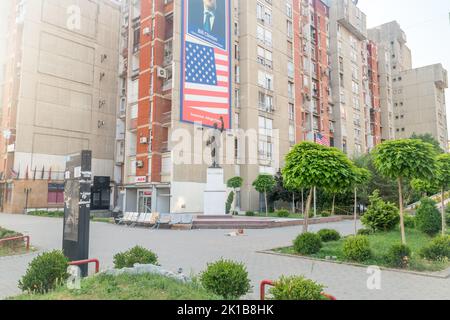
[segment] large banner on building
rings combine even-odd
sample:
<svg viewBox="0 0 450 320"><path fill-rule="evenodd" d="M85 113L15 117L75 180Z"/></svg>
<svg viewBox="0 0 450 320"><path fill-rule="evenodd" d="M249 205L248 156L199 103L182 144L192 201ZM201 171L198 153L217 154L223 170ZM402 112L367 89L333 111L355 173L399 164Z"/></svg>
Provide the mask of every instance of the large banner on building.
<svg viewBox="0 0 450 320"><path fill-rule="evenodd" d="M182 16L181 73L181 121L192 123L200 123L204 126L212 127L215 123L221 124L219 119L223 118L226 130L231 128L231 13L230 0L182 0Z"/></svg>

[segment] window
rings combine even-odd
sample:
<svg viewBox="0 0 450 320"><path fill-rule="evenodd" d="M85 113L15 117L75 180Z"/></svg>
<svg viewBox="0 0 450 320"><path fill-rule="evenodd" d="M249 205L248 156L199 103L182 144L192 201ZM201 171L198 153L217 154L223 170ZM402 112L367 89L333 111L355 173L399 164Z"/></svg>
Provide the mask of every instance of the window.
<svg viewBox="0 0 450 320"><path fill-rule="evenodd" d="M258 120L259 120L259 138L258 149L260 158L265 159L271 159L273 152L272 134L273 126L273 120L265 117L260 116Z"/></svg>
<svg viewBox="0 0 450 320"><path fill-rule="evenodd" d="M288 73L288 77L293 78L294 78L294 66L293 62L289 61L291 62L288 62L287 67Z"/></svg>
<svg viewBox="0 0 450 320"><path fill-rule="evenodd" d="M294 99L294 84L293 82L289 82L288 85L288 95L289 99Z"/></svg>
<svg viewBox="0 0 450 320"><path fill-rule="evenodd" d="M270 112L274 111L274 108L273 97L262 92L259 92L258 101L260 111L261 110L266 112Z"/></svg>
<svg viewBox="0 0 450 320"><path fill-rule="evenodd" d="M290 103L289 102L288 108L289 120L293 121L295 117L295 111L294 104Z"/></svg>
<svg viewBox="0 0 450 320"><path fill-rule="evenodd" d="M273 75L267 73L262 71L259 71L258 74L258 84L265 89L273 91Z"/></svg>
<svg viewBox="0 0 450 320"><path fill-rule="evenodd" d="M289 142L292 144L296 143L295 142L295 129L293 125L289 125Z"/></svg>
<svg viewBox="0 0 450 320"><path fill-rule="evenodd" d="M352 82L352 92L355 94L359 94L359 84L357 82L353 81Z"/></svg>
<svg viewBox="0 0 450 320"><path fill-rule="evenodd" d="M48 184L48 204L63 204L64 202L64 184L58 184L50 183L52 184Z"/></svg>
<svg viewBox="0 0 450 320"><path fill-rule="evenodd" d="M287 36L290 38L294 37L293 36L293 26L292 22L288 20L287 23Z"/></svg>

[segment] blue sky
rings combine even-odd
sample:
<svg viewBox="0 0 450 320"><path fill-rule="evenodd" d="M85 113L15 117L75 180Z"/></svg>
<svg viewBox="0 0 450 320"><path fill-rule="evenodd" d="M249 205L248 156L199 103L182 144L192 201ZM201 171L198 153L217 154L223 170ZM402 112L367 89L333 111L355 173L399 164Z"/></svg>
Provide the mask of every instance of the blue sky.
<svg viewBox="0 0 450 320"><path fill-rule="evenodd" d="M367 16L369 28L394 20L398 20L403 30L407 33L408 45L412 51L413 67L419 67L436 63L442 63L445 68L450 72L450 0L360 0L358 6ZM447 89L446 96L448 125L450 129L450 90Z"/></svg>

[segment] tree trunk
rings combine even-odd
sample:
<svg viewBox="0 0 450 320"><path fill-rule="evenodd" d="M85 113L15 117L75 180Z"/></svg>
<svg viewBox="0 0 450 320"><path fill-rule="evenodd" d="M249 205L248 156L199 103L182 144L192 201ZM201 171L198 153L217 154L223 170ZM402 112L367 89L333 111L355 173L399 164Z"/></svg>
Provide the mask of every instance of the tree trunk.
<svg viewBox="0 0 450 320"><path fill-rule="evenodd" d="M309 220L309 214L312 200L313 194L313 188L311 188L307 199L305 212L304 217L303 233L304 232L308 232Z"/></svg>
<svg viewBox="0 0 450 320"><path fill-rule="evenodd" d="M302 187L301 194L301 212L303 216L304 214L304 190Z"/></svg>
<svg viewBox="0 0 450 320"><path fill-rule="evenodd" d="M317 216L317 200L316 196L317 194L317 190L315 186L314 188L314 195L313 193L314 199L314 218L318 217Z"/></svg>
<svg viewBox="0 0 450 320"><path fill-rule="evenodd" d="M441 195L441 202L442 206L441 210L442 218L442 235L445 236L446 234L446 222L445 205L445 198L444 200L445 194L445 188L442 188Z"/></svg>
<svg viewBox="0 0 450 320"><path fill-rule="evenodd" d="M331 215L334 216L335 214L335 206L336 194L333 194L332 207Z"/></svg>
<svg viewBox="0 0 450 320"><path fill-rule="evenodd" d="M267 194L266 190L264 193L265 201L266 213L266 217L270 216L269 215L268 212L269 214L268 207Z"/></svg>
<svg viewBox="0 0 450 320"><path fill-rule="evenodd" d="M357 188L354 188L354 234L357 235Z"/></svg>
<svg viewBox="0 0 450 320"><path fill-rule="evenodd" d="M403 208L403 202L402 183L403 181L401 177L399 177L398 180L399 201L400 217L400 224L402 243L404 245L406 245L406 239L404 223Z"/></svg>
<svg viewBox="0 0 450 320"><path fill-rule="evenodd" d="M293 191L292 196L292 213L294 214L296 213L295 202L295 194Z"/></svg>

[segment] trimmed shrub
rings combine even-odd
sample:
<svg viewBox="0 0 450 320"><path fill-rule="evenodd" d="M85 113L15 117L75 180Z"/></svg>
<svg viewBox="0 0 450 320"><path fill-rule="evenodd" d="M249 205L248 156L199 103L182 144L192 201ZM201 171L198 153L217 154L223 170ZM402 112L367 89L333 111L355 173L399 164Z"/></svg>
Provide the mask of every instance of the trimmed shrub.
<svg viewBox="0 0 450 320"><path fill-rule="evenodd" d="M322 246L322 242L320 236L316 234L307 232L308 233L303 233L298 236L294 241L293 244L295 252L296 252L302 255L310 255L319 252Z"/></svg>
<svg viewBox="0 0 450 320"><path fill-rule="evenodd" d="M226 203L226 212L225 210L226 214L232 213L231 212L231 207L234 200L234 193L233 191L229 193Z"/></svg>
<svg viewBox="0 0 450 320"><path fill-rule="evenodd" d="M363 262L371 258L372 254L368 237L366 236L352 236L345 239L343 247L343 251L345 258L351 261L359 262Z"/></svg>
<svg viewBox="0 0 450 320"><path fill-rule="evenodd" d="M399 223L400 219L399 210L394 204L385 202L382 199L379 194L379 191L375 191L371 197L370 195L370 204L366 212L361 219L362 224L366 227L374 231L389 231L394 229Z"/></svg>
<svg viewBox="0 0 450 320"><path fill-rule="evenodd" d="M279 218L288 218L290 215L289 211L287 210L278 210L276 213Z"/></svg>
<svg viewBox="0 0 450 320"><path fill-rule="evenodd" d="M250 281L248 277L248 273L244 264L222 259L212 264L208 264L207 268L200 276L200 280L204 288L212 293L219 295L228 300L233 300L238 299L249 292L251 288Z"/></svg>
<svg viewBox="0 0 450 320"><path fill-rule="evenodd" d="M244 214L249 217L254 217L255 216L255 212L251 211L248 211Z"/></svg>
<svg viewBox="0 0 450 320"><path fill-rule="evenodd" d="M411 251L409 247L401 244L396 244L391 247L388 252L385 258L385 259L389 266L396 268L408 268L409 264L409 259L411 255Z"/></svg>
<svg viewBox="0 0 450 320"><path fill-rule="evenodd" d="M287 277L283 276L274 283L274 287L270 288L269 293L273 295L273 300L326 300L327 298L322 295L323 290L324 286L313 281L305 278L301 276L297 276Z"/></svg>
<svg viewBox="0 0 450 320"><path fill-rule="evenodd" d="M17 232L2 228L1 226L0 229L0 239L8 238L18 236L22 235L21 234Z"/></svg>
<svg viewBox="0 0 450 320"><path fill-rule="evenodd" d="M404 224L405 228L415 229L415 217L407 214L404 217Z"/></svg>
<svg viewBox="0 0 450 320"><path fill-rule="evenodd" d="M157 255L151 251L144 248L140 246L137 246L127 251L114 255L114 263L115 269L131 268L136 264L147 264L158 265Z"/></svg>
<svg viewBox="0 0 450 320"><path fill-rule="evenodd" d="M336 241L340 240L341 236L338 231L331 229L322 229L317 233L323 242L329 242Z"/></svg>
<svg viewBox="0 0 450 320"><path fill-rule="evenodd" d="M322 211L321 213L321 217L327 218L325 217L330 217L332 216L331 212L327 211Z"/></svg>
<svg viewBox="0 0 450 320"><path fill-rule="evenodd" d="M372 230L368 229L360 229L359 231L358 229L357 235L368 236L374 233Z"/></svg>
<svg viewBox="0 0 450 320"><path fill-rule="evenodd" d="M441 214L437 208L436 202L429 198L423 198L417 210L415 220L417 229L431 236L436 235L441 229L442 225L442 221Z"/></svg>
<svg viewBox="0 0 450 320"><path fill-rule="evenodd" d="M32 260L25 274L19 282L19 288L24 292L35 294L43 294L48 292L63 284L67 280L68 276L67 270L68 266L68 260L61 251L56 251L44 253Z"/></svg>
<svg viewBox="0 0 450 320"><path fill-rule="evenodd" d="M424 258L428 260L434 261L438 261L448 259L450 259L450 235L444 236L439 236L432 240L430 244L421 250L420 255Z"/></svg>

